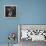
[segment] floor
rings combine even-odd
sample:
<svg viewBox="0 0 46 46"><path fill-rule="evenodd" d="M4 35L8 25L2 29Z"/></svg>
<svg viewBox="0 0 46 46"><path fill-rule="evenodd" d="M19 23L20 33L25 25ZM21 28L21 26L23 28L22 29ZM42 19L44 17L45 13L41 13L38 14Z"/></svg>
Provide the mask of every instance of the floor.
<svg viewBox="0 0 46 46"><path fill-rule="evenodd" d="M30 40L26 41L22 40L21 39L20 46L46 46L46 42L44 41L34 41L34 42Z"/></svg>
<svg viewBox="0 0 46 46"><path fill-rule="evenodd" d="M0 46L8 46L8 44L0 44ZM9 45L12 46L18 46L18 44L14 44L16 45Z"/></svg>
<svg viewBox="0 0 46 46"><path fill-rule="evenodd" d="M15 44L14 46L46 46L46 42L44 41L36 41L32 42L31 40L25 41L26 40L21 40L19 44ZM8 46L8 44L0 44L0 46ZM10 46L11 46L11 45L10 44Z"/></svg>

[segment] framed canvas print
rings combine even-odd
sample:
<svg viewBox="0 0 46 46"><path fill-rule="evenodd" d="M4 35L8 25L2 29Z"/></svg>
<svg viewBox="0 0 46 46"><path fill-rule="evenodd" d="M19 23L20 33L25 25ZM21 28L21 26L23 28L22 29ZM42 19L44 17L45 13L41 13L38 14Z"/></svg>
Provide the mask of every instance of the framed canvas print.
<svg viewBox="0 0 46 46"><path fill-rule="evenodd" d="M46 25L31 25L31 24L29 25L28 24L23 24L21 25L21 23L18 28L20 32L20 41L25 39L25 40L31 40L31 41L46 41ZM20 29L19 28L20 28Z"/></svg>

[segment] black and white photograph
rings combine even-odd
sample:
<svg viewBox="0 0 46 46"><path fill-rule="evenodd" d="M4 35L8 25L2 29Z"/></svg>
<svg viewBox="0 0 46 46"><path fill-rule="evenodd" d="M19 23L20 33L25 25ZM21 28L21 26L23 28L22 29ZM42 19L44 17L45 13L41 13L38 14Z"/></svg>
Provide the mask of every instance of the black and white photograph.
<svg viewBox="0 0 46 46"><path fill-rule="evenodd" d="M5 8L4 13L5 11L5 17L16 17L16 6L14 5L6 5Z"/></svg>

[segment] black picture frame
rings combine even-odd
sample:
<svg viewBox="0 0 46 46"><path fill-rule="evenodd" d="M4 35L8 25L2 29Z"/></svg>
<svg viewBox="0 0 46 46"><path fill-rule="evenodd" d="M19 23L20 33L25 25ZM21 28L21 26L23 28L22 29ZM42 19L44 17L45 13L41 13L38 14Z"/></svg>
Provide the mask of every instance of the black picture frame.
<svg viewBox="0 0 46 46"><path fill-rule="evenodd" d="M16 5L5 5L4 9L5 17L16 17Z"/></svg>

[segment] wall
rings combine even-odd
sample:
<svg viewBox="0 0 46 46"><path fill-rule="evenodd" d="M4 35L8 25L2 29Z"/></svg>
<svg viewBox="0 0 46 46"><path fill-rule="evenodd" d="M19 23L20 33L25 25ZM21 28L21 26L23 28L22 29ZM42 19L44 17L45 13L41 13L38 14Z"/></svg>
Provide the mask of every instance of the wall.
<svg viewBox="0 0 46 46"><path fill-rule="evenodd" d="M18 18L19 20L18 15L17 13L17 16L14 18L8 18L4 16L4 5L10 5L8 4L14 5L18 5L17 1L13 0L15 1L9 0L0 0L0 44L7 44L9 42L8 37L9 33L12 32L16 32L16 35L18 35L17 25L18 23ZM15 42L18 43L18 39L17 41L18 37L17 37ZM15 2L16 2L16 3L15 4Z"/></svg>
<svg viewBox="0 0 46 46"><path fill-rule="evenodd" d="M28 1L23 1L24 4L22 5L21 3L22 7L21 5L22 9L21 8L22 11L22 15L20 21L21 24L46 24L46 0L26 0Z"/></svg>

